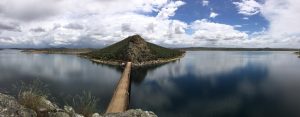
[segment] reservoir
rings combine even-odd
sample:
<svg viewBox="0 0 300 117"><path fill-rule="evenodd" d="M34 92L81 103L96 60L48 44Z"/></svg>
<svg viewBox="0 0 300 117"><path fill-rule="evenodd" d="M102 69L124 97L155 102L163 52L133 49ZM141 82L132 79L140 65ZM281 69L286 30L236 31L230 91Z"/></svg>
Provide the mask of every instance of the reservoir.
<svg viewBox="0 0 300 117"><path fill-rule="evenodd" d="M132 69L131 78L130 103L129 108L140 108L144 110L152 111L159 116L188 117L289 117L296 117L300 116L300 59L291 52L271 51L188 51L182 59L167 64L151 66L144 68ZM65 105L67 100L77 94L81 94L84 91L90 91L95 97L99 98L98 112L104 113L112 96L123 70L119 67L94 63L86 59L73 55L51 54L29 54L23 53L18 50L2 50L0 53L0 92L12 94L16 93L14 90L13 85L21 81L26 83L38 79L47 85L51 99L58 103L59 106Z"/></svg>

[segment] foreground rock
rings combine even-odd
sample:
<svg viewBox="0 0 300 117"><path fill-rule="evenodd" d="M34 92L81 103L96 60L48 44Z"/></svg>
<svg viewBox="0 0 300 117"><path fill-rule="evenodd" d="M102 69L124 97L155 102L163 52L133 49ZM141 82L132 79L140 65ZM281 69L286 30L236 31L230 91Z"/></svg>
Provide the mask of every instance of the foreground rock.
<svg viewBox="0 0 300 117"><path fill-rule="evenodd" d="M140 109L131 109L127 111L122 113L105 114L104 113L103 117L156 117L158 116L153 113L154 112L148 111L144 111Z"/></svg>
<svg viewBox="0 0 300 117"><path fill-rule="evenodd" d="M41 108L39 112L35 112L34 110L26 108L18 103L18 102L14 97L0 93L0 117L48 117L84 117L84 116L77 113L75 111L72 107L68 106L64 106L64 109L61 109L56 106L52 106L53 105L50 101L45 99L45 103L48 103L46 104L51 106L51 109L52 110L48 110L44 108ZM140 109L132 109L122 113L104 114L103 115L96 113L93 114L92 117L157 117L153 112L149 111L144 111Z"/></svg>
<svg viewBox="0 0 300 117"><path fill-rule="evenodd" d="M37 116L36 112L32 111L34 110L28 109L19 104L15 98L11 96L5 95L0 93L0 116L3 117L10 117L8 116L13 117L35 117Z"/></svg>

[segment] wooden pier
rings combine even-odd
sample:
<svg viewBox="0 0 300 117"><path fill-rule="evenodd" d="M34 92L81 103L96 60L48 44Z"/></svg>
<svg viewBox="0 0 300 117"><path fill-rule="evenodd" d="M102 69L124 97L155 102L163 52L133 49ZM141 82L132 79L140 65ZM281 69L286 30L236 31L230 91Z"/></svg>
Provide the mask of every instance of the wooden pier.
<svg viewBox="0 0 300 117"><path fill-rule="evenodd" d="M112 98L106 111L106 113L115 113L122 112L126 111L129 103L129 95L130 81L131 63L132 62L127 62L126 66L123 72L120 80L119 81L115 90Z"/></svg>

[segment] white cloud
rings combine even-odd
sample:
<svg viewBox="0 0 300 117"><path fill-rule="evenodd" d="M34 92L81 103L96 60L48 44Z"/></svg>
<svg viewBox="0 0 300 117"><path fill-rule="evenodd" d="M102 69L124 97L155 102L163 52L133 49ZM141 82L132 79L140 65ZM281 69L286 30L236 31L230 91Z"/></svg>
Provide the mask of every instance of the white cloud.
<svg viewBox="0 0 300 117"><path fill-rule="evenodd" d="M300 36L300 21L299 23L300 13L299 15L300 7L299 8L300 1L298 0L284 0L280 1L276 0L267 0L263 6L262 11L262 15L270 22L269 31L271 34L276 35L296 35Z"/></svg>
<svg viewBox="0 0 300 117"><path fill-rule="evenodd" d="M298 12L300 11L300 7L298 5L300 1L296 0L266 0L264 4L261 5L261 12L262 16L266 18L269 22L269 24L268 29L263 30L263 31L258 34L254 35L247 43L263 47L263 46L280 47L289 47L298 48L300 44L300 22L297 21L300 17L300 16Z"/></svg>
<svg viewBox="0 0 300 117"><path fill-rule="evenodd" d="M136 34L140 34L150 41L162 44L181 44L182 38L185 34L185 29L189 26L185 23L177 20L170 20L169 17L174 16L177 9L186 3L179 1L157 0L149 1L134 0L126 1L121 0L107 1L99 1L95 0L79 1L75 2L71 0L63 0L59 1L53 0L45 1L45 3L50 4L49 9L45 9L38 7L34 7L35 4L37 6L44 3L31 0L27 3L22 4L15 0L5 0L0 2L0 6L4 6L8 4L12 6L17 6L11 10L19 14L8 13L9 9L1 7L0 14L0 18L8 22L17 21L21 24L19 25L0 25L1 32L0 37L5 37L0 40L0 47L5 47L9 46L18 47L42 47L57 46L78 47L85 46L100 47L120 40L130 35ZM32 12L21 12L22 9L30 9L30 7L40 12L52 11L50 8L55 8L55 14L49 14L41 15L38 13L29 14ZM158 12L158 16L149 16L143 14L150 12ZM16 16L22 13L22 15L33 15L34 17L27 18L27 17ZM19 31L15 33L11 32L18 29L22 28L22 32ZM3 29L11 31L2 31ZM9 15L17 15L15 16L7 16ZM65 7L60 7L61 4Z"/></svg>
<svg viewBox="0 0 300 117"><path fill-rule="evenodd" d="M238 28L242 27L242 25L234 25L234 27Z"/></svg>
<svg viewBox="0 0 300 117"><path fill-rule="evenodd" d="M240 2L233 2L234 6L235 4L236 6L237 7L239 11L238 13L241 14L249 16L254 15L260 12L261 6L259 3L254 0L243 0Z"/></svg>
<svg viewBox="0 0 300 117"><path fill-rule="evenodd" d="M36 32L46 32L46 30L40 27L36 28L31 29L31 31Z"/></svg>
<svg viewBox="0 0 300 117"><path fill-rule="evenodd" d="M59 7L62 7L59 0L42 0L44 1L38 0L28 0L24 1L14 0L1 0L0 2L0 6L1 10L0 11L0 15L4 16L7 18L9 18L21 20L29 20L42 19L49 16L52 16L58 13L60 9Z"/></svg>
<svg viewBox="0 0 300 117"><path fill-rule="evenodd" d="M208 6L209 2L208 0L202 0L202 6Z"/></svg>
<svg viewBox="0 0 300 117"><path fill-rule="evenodd" d="M228 45L226 46L233 44L232 42L242 42L244 40L248 38L248 36L246 33L235 30L233 26L229 25L211 22L207 20L203 19L202 20L198 20L194 21L191 25L191 28L195 30L195 33L193 34L193 38L196 39L200 40L198 41L203 41L208 44L215 45L219 45L217 44L224 45ZM234 43L236 44L238 43Z"/></svg>
<svg viewBox="0 0 300 117"><path fill-rule="evenodd" d="M69 23L69 24L64 26L64 28L70 29L79 30L83 29L85 28L81 25L76 23Z"/></svg>
<svg viewBox="0 0 300 117"><path fill-rule="evenodd" d="M0 31L13 31L20 32L21 30L19 24L15 23L4 23L0 22Z"/></svg>
<svg viewBox="0 0 300 117"><path fill-rule="evenodd" d="M300 17L298 4L300 4L298 0L266 0L264 4L260 4L252 0L244 0L234 3L239 9L239 13L246 15L243 19L248 19L248 15L253 15L259 13L269 21L269 25L267 29L259 33L253 34L248 34L235 29L241 26L231 25L213 22L203 19L199 19L191 23L187 23L183 21L172 19L178 9L185 4L183 1L157 0L130 0L126 1L122 0L88 0L75 2L72 0L46 0L42 1L38 0L18 1L20 0L0 0L0 47L61 47L99 47L107 45L120 40L130 35L139 34L149 41L166 46L205 46L252 47L263 47L267 46L282 47L299 47L300 43L300 24L297 22ZM217 13L211 12L211 18L217 17ZM157 14L155 17L151 14Z"/></svg>
<svg viewBox="0 0 300 117"><path fill-rule="evenodd" d="M159 12L157 16L157 18L163 19L167 19L171 16L174 16L175 14L175 12L178 8L179 7L185 4L184 2L180 1L174 1L176 2L171 1L171 2L163 7Z"/></svg>
<svg viewBox="0 0 300 117"><path fill-rule="evenodd" d="M268 29L266 29L260 32L252 34L249 39L243 42L245 46L249 46L251 45L255 47L290 47L295 48L299 47L300 43L300 22L297 21L300 17L300 16L298 12L300 11L300 7L298 5L300 1L296 0L264 0L264 4L260 4L257 2L253 0L242 0L242 2L234 2L234 3L239 9L239 13L245 15L250 16L259 13L268 20L269 24ZM249 18L244 16L243 20L248 20Z"/></svg>
<svg viewBox="0 0 300 117"><path fill-rule="evenodd" d="M244 17L241 19L248 20L250 19L248 17Z"/></svg>
<svg viewBox="0 0 300 117"><path fill-rule="evenodd" d="M216 12L211 12L210 14L210 18L214 18L220 14L214 13Z"/></svg>

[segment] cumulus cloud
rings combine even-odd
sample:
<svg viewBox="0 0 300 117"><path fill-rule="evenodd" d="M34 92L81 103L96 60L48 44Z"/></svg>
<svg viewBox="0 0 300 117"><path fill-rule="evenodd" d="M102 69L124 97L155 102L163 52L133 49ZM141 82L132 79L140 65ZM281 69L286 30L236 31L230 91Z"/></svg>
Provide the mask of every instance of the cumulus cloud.
<svg viewBox="0 0 300 117"><path fill-rule="evenodd" d="M71 47L80 45L83 46L90 47L91 45L95 48L97 43L99 48L100 47L119 40L134 33L146 34L145 27L152 23L153 23L153 33L158 33L157 26L168 27L169 20L165 18L166 22L160 23L155 17L142 15L143 13L152 12L164 12L161 8L173 9L168 16L172 16L177 8L184 3L180 1L175 2L166 0L143 1L137 0L122 1L124 0L103 1L91 0L74 2L73 0L47 0L43 1L37 0L20 1L16 0L4 0L0 2L0 18L4 21L15 21L20 23L20 25L6 23L0 24L0 37L15 37L11 42L4 41L4 39L0 40L0 47L8 46L17 47L38 47L61 46ZM125 24L132 24L135 26L133 32L128 31L130 29L130 25ZM20 31L22 26L23 33L11 33L11 31ZM155 39L156 39L164 34L159 34ZM128 30L123 34L121 30ZM36 33L45 31L44 33Z"/></svg>
<svg viewBox="0 0 300 117"><path fill-rule="evenodd" d="M66 25L63 27L69 29L80 30L85 28L81 25L76 23L70 23Z"/></svg>
<svg viewBox="0 0 300 117"><path fill-rule="evenodd" d="M209 2L208 0L202 0L202 6L208 6Z"/></svg>
<svg viewBox="0 0 300 117"><path fill-rule="evenodd" d="M28 21L31 20L42 19L56 14L60 8L58 7L63 7L58 3L61 1L57 0L28 0L24 1L14 0L1 0L0 3L1 11L0 9L0 14L6 17L15 19Z"/></svg>
<svg viewBox="0 0 300 117"><path fill-rule="evenodd" d="M300 12L300 6L299 8L300 1L298 0L285 0L281 1L273 0L267 0L263 6L262 10L262 14L266 19L270 21L270 27L269 29L270 33L274 34L283 35L291 35L291 34L300 36L300 22L298 21L300 17L299 10Z"/></svg>
<svg viewBox="0 0 300 117"><path fill-rule="evenodd" d="M226 46L230 47L235 46L265 46L267 43L275 46L282 46L291 45L296 48L300 42L299 38L300 34L298 19L299 19L298 11L300 10L297 6L298 2L295 0L286 0L282 1L272 0L266 0L264 4L257 3L253 0L243 0L240 2L234 2L238 9L240 14L246 15L245 17L259 13L269 21L270 25L267 29L262 32L254 34L248 34L235 29L241 27L238 25L229 25L210 21L206 19L199 19L190 23L178 20L172 18L180 7L186 4L184 1L158 0L130 0L126 1L122 0L88 0L75 2L72 0L30 0L26 1L12 0L1 0L0 3L0 47L102 47L113 43L133 34L140 34L148 41L168 47L181 46ZM217 13L211 11L210 18L217 17ZM203 0L203 3L208 2L208 0Z"/></svg>
<svg viewBox="0 0 300 117"><path fill-rule="evenodd" d="M248 20L250 19L248 17L244 17L241 19Z"/></svg>
<svg viewBox="0 0 300 117"><path fill-rule="evenodd" d="M243 26L242 25L234 25L235 28L239 28Z"/></svg>
<svg viewBox="0 0 300 117"><path fill-rule="evenodd" d="M158 18L162 19L166 19L170 17L170 16L174 16L175 14L175 12L178 8L179 7L185 4L183 1L174 1L176 2L171 1L171 2L163 7L159 12L157 16Z"/></svg>
<svg viewBox="0 0 300 117"><path fill-rule="evenodd" d="M220 14L214 13L216 12L211 12L210 14L210 18L214 18Z"/></svg>
<svg viewBox="0 0 300 117"><path fill-rule="evenodd" d="M46 30L40 27L36 28L34 28L29 31L36 32L46 32Z"/></svg>
<svg viewBox="0 0 300 117"><path fill-rule="evenodd" d="M5 47L11 45L9 44L14 44L14 39L11 37L0 37L0 48L1 46Z"/></svg>
<svg viewBox="0 0 300 117"><path fill-rule="evenodd" d="M14 40L10 37L0 37L0 40L7 41L9 41Z"/></svg>
<svg viewBox="0 0 300 117"><path fill-rule="evenodd" d="M266 46L266 45L274 47L299 47L300 43L300 31L299 26L300 28L300 22L297 21L300 17L300 16L298 12L300 11L300 7L298 5L300 1L296 0L284 0L280 1L276 0L266 0L264 4L261 5L261 12L262 16L266 18L269 22L269 26L268 29L266 29L260 32L255 34L251 39L246 41L246 43L262 46Z"/></svg>
<svg viewBox="0 0 300 117"><path fill-rule="evenodd" d="M254 15L260 12L261 6L261 4L260 4L254 0L243 0L240 2L233 2L234 6L235 4L236 6L237 7L239 11L238 13L241 14L249 16Z"/></svg>
<svg viewBox="0 0 300 117"><path fill-rule="evenodd" d="M205 41L209 43L207 44L222 44L227 45L231 43L233 41L238 41L240 42L248 38L248 36L246 33L235 30L234 26L223 24L211 22L205 19L201 19L203 20L197 20L192 23L191 26L195 31L194 35L193 33L193 38L197 39L201 41Z"/></svg>
<svg viewBox="0 0 300 117"><path fill-rule="evenodd" d="M0 30L9 31L15 31L20 32L21 31L20 28L19 24L15 23L11 23L5 24L1 22L0 23Z"/></svg>

